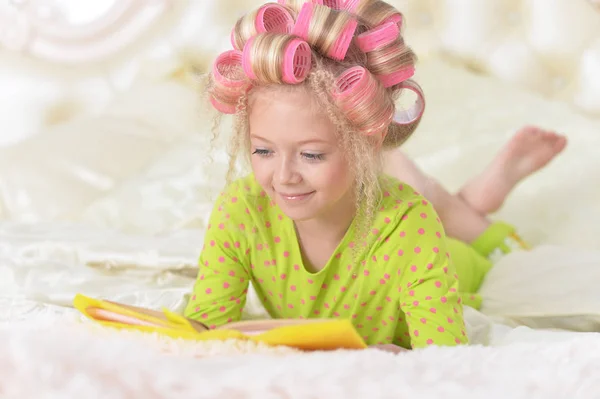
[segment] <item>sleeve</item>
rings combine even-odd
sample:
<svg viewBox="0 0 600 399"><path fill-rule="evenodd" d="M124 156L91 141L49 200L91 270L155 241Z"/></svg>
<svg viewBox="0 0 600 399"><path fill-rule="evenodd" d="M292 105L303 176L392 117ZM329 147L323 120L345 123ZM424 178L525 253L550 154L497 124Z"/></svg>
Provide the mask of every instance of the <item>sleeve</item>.
<svg viewBox="0 0 600 399"><path fill-rule="evenodd" d="M250 277L244 260L246 243L241 228L244 224L238 219L244 214L237 209L240 205L236 197L226 196L221 196L211 215L199 261L199 269L196 281L184 314L188 318L198 320L212 328L240 319L245 302Z"/></svg>
<svg viewBox="0 0 600 399"><path fill-rule="evenodd" d="M458 277L451 260L443 227L437 213L427 201L423 200L411 208L402 218L401 249L404 253L406 267L402 274L401 281L400 307L406 317L412 348L418 348L430 345L451 346L468 343L463 315L463 309L458 292Z"/></svg>

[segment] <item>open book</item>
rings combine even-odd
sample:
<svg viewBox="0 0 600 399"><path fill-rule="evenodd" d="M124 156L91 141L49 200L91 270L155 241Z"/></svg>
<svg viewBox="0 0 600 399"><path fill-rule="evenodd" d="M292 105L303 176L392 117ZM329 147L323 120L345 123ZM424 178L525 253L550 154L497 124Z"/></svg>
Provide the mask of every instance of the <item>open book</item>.
<svg viewBox="0 0 600 399"><path fill-rule="evenodd" d="M260 342L270 345L282 345L304 350L360 349L368 347L349 320L311 319L282 319L243 321L231 323L212 329L198 321L187 318L164 309L162 312L108 301L90 298L81 294L77 294L74 300L74 307L89 318L103 325L123 329L128 329L161 334L169 337L196 340L215 340L242 339Z"/></svg>

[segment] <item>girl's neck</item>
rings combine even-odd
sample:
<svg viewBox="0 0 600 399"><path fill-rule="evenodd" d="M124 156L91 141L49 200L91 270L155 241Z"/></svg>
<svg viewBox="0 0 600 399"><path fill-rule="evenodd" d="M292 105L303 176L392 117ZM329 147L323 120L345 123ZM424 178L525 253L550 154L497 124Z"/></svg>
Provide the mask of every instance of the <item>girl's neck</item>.
<svg viewBox="0 0 600 399"><path fill-rule="evenodd" d="M336 206L319 216L308 220L294 222L300 238L306 240L306 237L311 237L311 240L321 240L328 243L337 245L341 242L352 223L356 213L356 207L354 198L350 197L342 199Z"/></svg>

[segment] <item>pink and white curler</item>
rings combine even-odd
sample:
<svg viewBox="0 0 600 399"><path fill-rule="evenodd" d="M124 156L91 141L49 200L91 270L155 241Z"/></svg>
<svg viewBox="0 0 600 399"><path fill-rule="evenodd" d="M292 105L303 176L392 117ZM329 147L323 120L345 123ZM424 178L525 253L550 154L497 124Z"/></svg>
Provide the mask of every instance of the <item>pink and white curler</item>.
<svg viewBox="0 0 600 399"><path fill-rule="evenodd" d="M368 31L356 37L356 43L360 50L366 53L374 51L391 44L399 38L400 32L397 25L393 22L388 22L374 29Z"/></svg>
<svg viewBox="0 0 600 399"><path fill-rule="evenodd" d="M334 101L350 122L356 126L358 130L367 135L374 135L384 130L392 122L394 115L394 105L390 97L382 86L372 74L363 67L357 66L348 69L337 78L334 84L334 91L332 94Z"/></svg>
<svg viewBox="0 0 600 399"><path fill-rule="evenodd" d="M286 7L280 4L274 3L269 3L260 7L255 14L251 13L241 18L235 26L231 33L231 44L236 50L241 50L248 39L256 34L265 32L280 33L291 33L294 23L294 19ZM236 39L236 36L241 40L240 44ZM243 26L246 24L253 24L250 26ZM254 19L250 22L248 19Z"/></svg>
<svg viewBox="0 0 600 399"><path fill-rule="evenodd" d="M213 106L219 111L228 114L234 114L236 111L236 105L239 99L248 89L250 85L243 72L242 67L242 52L235 50L230 50L219 55L213 64L212 73L214 81L214 86L209 99Z"/></svg>
<svg viewBox="0 0 600 399"><path fill-rule="evenodd" d="M403 23L403 18L402 14L398 13L396 13L386 19L383 23L387 23L390 22L395 23L398 27L399 30L402 31Z"/></svg>
<svg viewBox="0 0 600 399"><path fill-rule="evenodd" d="M272 77L261 76L267 83L277 83L298 84L304 81L308 75L312 67L312 54L310 46L304 41L298 38L294 38L286 44L284 49L277 49L273 51L283 51L282 65L280 65L282 82L275 81ZM255 36L246 42L242 56L242 68L245 74L252 80L259 80L255 72L253 64L254 60L251 59L252 50L257 38Z"/></svg>
<svg viewBox="0 0 600 399"><path fill-rule="evenodd" d="M412 80L407 80L402 82L400 88L412 91L418 96L415 102L409 109L405 110L397 111L394 116L393 123L400 125L408 125L412 124L416 122L421 118L424 113L425 109L425 101L423 92L421 88L417 83Z"/></svg>
<svg viewBox="0 0 600 399"><path fill-rule="evenodd" d="M415 69L414 66L410 66L389 74L383 75L376 75L384 87L388 88L394 86L407 80L413 77L415 73Z"/></svg>
<svg viewBox="0 0 600 399"><path fill-rule="evenodd" d="M322 53L328 57L337 60L344 60L358 25L358 21L354 18L350 17L337 10L329 9L328 12L338 13L337 18L347 18L347 21L335 42L328 49L322 48L316 48ZM330 26L314 26L313 18L318 7L326 7L328 6L315 4L307 2L303 6L298 16L292 32L295 35L309 42L309 29L318 29L329 30ZM322 21L318 21L324 24L328 22L334 25L327 17ZM320 47L318 43L310 43L316 47Z"/></svg>

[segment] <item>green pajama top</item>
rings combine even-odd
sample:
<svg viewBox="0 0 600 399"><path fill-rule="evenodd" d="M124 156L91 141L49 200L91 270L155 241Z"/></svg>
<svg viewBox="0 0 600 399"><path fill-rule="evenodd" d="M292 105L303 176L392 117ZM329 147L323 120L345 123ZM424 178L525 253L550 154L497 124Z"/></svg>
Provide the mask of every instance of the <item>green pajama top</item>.
<svg viewBox="0 0 600 399"><path fill-rule="evenodd" d="M185 315L214 327L240 319L249 283L253 284L261 301L273 318L348 318L369 345L393 343L406 348L424 347L428 345L454 345L467 343L462 307L458 292L458 278L448 253L448 243L441 223L433 207L409 186L391 178L382 178L383 197L368 236L360 240L356 235L353 224L323 269L317 272L308 271L303 264L301 252L293 223L263 191L252 175L231 184L221 196L212 213L199 263L199 273Z"/></svg>

